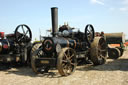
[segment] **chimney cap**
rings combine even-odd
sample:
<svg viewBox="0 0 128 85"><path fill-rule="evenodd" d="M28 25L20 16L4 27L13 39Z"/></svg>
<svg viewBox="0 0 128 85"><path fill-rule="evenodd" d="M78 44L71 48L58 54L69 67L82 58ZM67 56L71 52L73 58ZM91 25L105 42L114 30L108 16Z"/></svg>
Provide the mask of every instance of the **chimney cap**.
<svg viewBox="0 0 128 85"><path fill-rule="evenodd" d="M56 9L54 8L58 9L58 7L51 7L51 9Z"/></svg>

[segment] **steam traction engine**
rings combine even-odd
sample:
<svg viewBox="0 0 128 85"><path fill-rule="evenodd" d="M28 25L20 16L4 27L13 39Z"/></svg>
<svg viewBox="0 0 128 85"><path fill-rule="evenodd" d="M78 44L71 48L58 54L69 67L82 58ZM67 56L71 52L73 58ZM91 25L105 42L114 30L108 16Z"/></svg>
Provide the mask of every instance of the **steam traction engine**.
<svg viewBox="0 0 128 85"><path fill-rule="evenodd" d="M0 62L3 63L11 63L15 62L14 63L18 62L24 64L22 63L26 63L30 56L29 54L31 49L31 41L30 43L32 36L31 31L29 27L28 26L23 24L24 25L21 25L17 26L14 33L12 34L10 34L4 35L4 32L0 32Z"/></svg>
<svg viewBox="0 0 128 85"><path fill-rule="evenodd" d="M78 32L73 32L73 29L75 29L68 26L69 25L64 25L59 28L59 30L57 29L58 27L58 9L56 8L52 8L51 13L52 11L52 37L44 37L44 40L41 46L37 50L33 52L31 59L31 63L33 71L37 73L41 73L48 72L49 69L52 68L57 68L59 72L62 76L66 76L71 74L74 72L77 65L77 59L79 58L83 58L83 59L87 58L91 60L94 64L95 65L99 65L105 63L106 59L106 43L103 37L94 37L95 35L94 29L92 25L88 24L85 28L85 32L77 31Z"/></svg>

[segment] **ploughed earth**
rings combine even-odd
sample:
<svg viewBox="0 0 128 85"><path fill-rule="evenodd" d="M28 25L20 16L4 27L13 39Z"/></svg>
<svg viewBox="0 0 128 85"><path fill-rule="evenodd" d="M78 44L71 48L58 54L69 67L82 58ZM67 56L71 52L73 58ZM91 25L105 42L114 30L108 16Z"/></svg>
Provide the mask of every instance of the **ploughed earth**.
<svg viewBox="0 0 128 85"><path fill-rule="evenodd" d="M48 73L42 74L38 74L38 75L34 73L30 67L20 67L8 69L1 69L0 72L0 85L128 85L128 50L126 50L123 56L116 60L108 59L107 60L106 64L97 66L94 66L90 64L83 65L81 66L77 66L75 73L72 74L72 75L65 77L60 76L57 70L50 70L50 72Z"/></svg>

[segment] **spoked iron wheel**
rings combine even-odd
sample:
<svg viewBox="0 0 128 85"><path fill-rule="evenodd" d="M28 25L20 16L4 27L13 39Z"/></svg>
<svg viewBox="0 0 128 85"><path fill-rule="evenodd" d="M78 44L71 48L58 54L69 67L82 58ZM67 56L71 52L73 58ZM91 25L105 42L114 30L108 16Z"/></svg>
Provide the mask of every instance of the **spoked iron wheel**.
<svg viewBox="0 0 128 85"><path fill-rule="evenodd" d="M91 24L88 24L85 28L85 38L89 45L94 39L95 33L94 28Z"/></svg>
<svg viewBox="0 0 128 85"><path fill-rule="evenodd" d="M70 75L74 72L77 65L77 61L75 51L73 49L69 48L63 48L61 52L59 54L58 58L57 67L59 72L62 76L66 76Z"/></svg>
<svg viewBox="0 0 128 85"><path fill-rule="evenodd" d="M44 51L43 53L42 48L37 49L32 55L31 58L31 63L32 69L35 73L39 74L40 73L48 72L49 68L48 70L48 67L44 66L41 65L36 62L36 58L37 59L43 56L44 55Z"/></svg>
<svg viewBox="0 0 128 85"><path fill-rule="evenodd" d="M105 63L106 62L107 52L107 45L105 40L104 39L104 38L99 37L95 37L95 38L91 45L90 56L92 57L90 57L92 62L93 62L94 65L100 65Z"/></svg>
<svg viewBox="0 0 128 85"><path fill-rule="evenodd" d="M27 43L31 41L32 35L30 28L26 25L24 24L20 25L19 24L16 28L15 33L16 42L20 43L19 44L23 43Z"/></svg>

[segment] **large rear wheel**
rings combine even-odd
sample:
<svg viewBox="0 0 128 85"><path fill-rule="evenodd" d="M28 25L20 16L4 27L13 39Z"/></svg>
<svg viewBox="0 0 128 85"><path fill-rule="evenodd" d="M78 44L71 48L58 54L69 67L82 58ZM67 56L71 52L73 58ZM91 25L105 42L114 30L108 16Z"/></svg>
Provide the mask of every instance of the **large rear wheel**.
<svg viewBox="0 0 128 85"><path fill-rule="evenodd" d="M41 58L44 54L44 53L41 46L42 45L41 42L39 43L37 43L33 45L31 52L31 66L33 71L38 74L41 73L48 72L49 68L46 67L48 66L43 66L38 64L36 61L36 59Z"/></svg>
<svg viewBox="0 0 128 85"><path fill-rule="evenodd" d="M90 57L92 62L93 62L94 65L100 65L105 63L106 62L107 52L107 45L105 39L100 37L95 37L94 41L91 43Z"/></svg>
<svg viewBox="0 0 128 85"><path fill-rule="evenodd" d="M27 51L28 55L28 60L27 61L29 66L31 66L31 58L34 52L38 49L39 49L42 44L41 40L40 42L34 42L31 47L28 48L28 53Z"/></svg>

